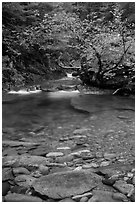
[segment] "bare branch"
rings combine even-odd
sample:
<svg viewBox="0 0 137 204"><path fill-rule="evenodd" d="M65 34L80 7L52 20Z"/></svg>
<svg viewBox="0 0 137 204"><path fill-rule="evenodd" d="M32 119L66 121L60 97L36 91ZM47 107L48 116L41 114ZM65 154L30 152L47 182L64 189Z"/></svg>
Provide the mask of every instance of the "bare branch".
<svg viewBox="0 0 137 204"><path fill-rule="evenodd" d="M125 51L119 60L116 64L115 66L110 69L106 70L103 71L102 74L107 73L109 71L111 71L117 68L120 63L121 63L124 58L124 57L131 45L131 43L126 49Z"/></svg>
<svg viewBox="0 0 137 204"><path fill-rule="evenodd" d="M102 70L102 65L101 56L94 46L90 43L90 45L95 52L96 56L98 60L99 69L98 72L101 72Z"/></svg>

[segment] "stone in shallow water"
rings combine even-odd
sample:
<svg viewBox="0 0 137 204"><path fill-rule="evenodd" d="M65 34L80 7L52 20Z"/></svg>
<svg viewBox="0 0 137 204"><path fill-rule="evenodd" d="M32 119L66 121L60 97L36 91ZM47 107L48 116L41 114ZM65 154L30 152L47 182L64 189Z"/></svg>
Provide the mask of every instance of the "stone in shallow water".
<svg viewBox="0 0 137 204"><path fill-rule="evenodd" d="M13 168L13 174L16 176L20 174L24 174L29 175L31 173L28 171L29 170L23 167L19 167L17 168Z"/></svg>
<svg viewBox="0 0 137 204"><path fill-rule="evenodd" d="M48 176L44 176L36 180L33 184L33 186L35 190L36 191L43 195L45 195L51 198L58 199L65 198L76 195L84 193L92 189L98 185L101 181L101 177L87 170L80 170L78 171L76 170L74 171L60 172L47 175Z"/></svg>
<svg viewBox="0 0 137 204"><path fill-rule="evenodd" d="M42 199L41 199L37 197L26 195L14 193L10 194L12 193L9 194L5 197L5 201L8 202L42 202Z"/></svg>
<svg viewBox="0 0 137 204"><path fill-rule="evenodd" d="M45 156L48 157L57 157L65 155L61 152L50 152Z"/></svg>
<svg viewBox="0 0 137 204"><path fill-rule="evenodd" d="M13 166L17 167L21 166L25 167L30 166L39 166L41 164L46 165L48 162L49 164L49 162L48 158L46 158L39 156L23 155L20 155L16 156L10 156L4 157L3 162L3 166L10 166L15 167Z"/></svg>

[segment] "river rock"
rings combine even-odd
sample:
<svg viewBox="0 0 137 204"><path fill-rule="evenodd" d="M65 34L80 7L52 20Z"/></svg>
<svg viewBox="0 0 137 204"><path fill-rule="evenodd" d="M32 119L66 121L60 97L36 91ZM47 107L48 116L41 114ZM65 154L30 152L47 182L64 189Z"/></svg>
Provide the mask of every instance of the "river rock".
<svg viewBox="0 0 137 204"><path fill-rule="evenodd" d="M117 202L112 198L112 194L114 193L108 191L98 190L94 190L92 191L93 195L88 201L89 202Z"/></svg>
<svg viewBox="0 0 137 204"><path fill-rule="evenodd" d="M15 178L15 183L19 186L28 187L32 185L32 183L37 179L29 175L20 175Z"/></svg>
<svg viewBox="0 0 137 204"><path fill-rule="evenodd" d="M4 157L3 162L3 166L19 167L21 166L24 167L28 168L26 167L28 166L37 166L37 167L41 164L46 165L48 162L49 164L49 162L48 158L43 157L39 156L23 155L20 155L16 156L10 156Z"/></svg>
<svg viewBox="0 0 137 204"><path fill-rule="evenodd" d="M50 152L45 156L48 157L56 157L54 158L59 157L65 155L61 152Z"/></svg>
<svg viewBox="0 0 137 204"><path fill-rule="evenodd" d="M26 194L27 190L28 192L29 187L20 186L16 185L15 185L11 188L10 192L13 193L22 194Z"/></svg>
<svg viewBox="0 0 137 204"><path fill-rule="evenodd" d="M126 195L128 195L133 189L134 191L134 186L132 184L128 184L124 181L122 180L118 180L118 182L117 180L113 186L114 188L118 190L122 193Z"/></svg>
<svg viewBox="0 0 137 204"><path fill-rule="evenodd" d="M113 193L112 196L113 199L118 201L121 202L128 202L128 200L126 196L124 194L120 193Z"/></svg>
<svg viewBox="0 0 137 204"><path fill-rule="evenodd" d="M71 155L73 155L75 157L81 157L86 156L90 154L90 150L88 149L83 149L85 150L81 150L74 152L72 152Z"/></svg>
<svg viewBox="0 0 137 204"><path fill-rule="evenodd" d="M114 179L110 177L111 178L106 178L102 180L102 182L103 184L112 186L115 182L115 179Z"/></svg>
<svg viewBox="0 0 137 204"><path fill-rule="evenodd" d="M83 169L94 168L98 168L99 166L99 164L92 162L88 164L84 164L82 167Z"/></svg>
<svg viewBox="0 0 137 204"><path fill-rule="evenodd" d="M95 155L90 152L91 153L89 153L85 155L82 154L81 156L83 160L87 160L95 158Z"/></svg>
<svg viewBox="0 0 137 204"><path fill-rule="evenodd" d="M47 166L52 168L53 167L58 167L62 168L66 167L66 164L65 163L61 164L63 163L58 163L54 162L56 163L51 163L47 164Z"/></svg>
<svg viewBox="0 0 137 204"><path fill-rule="evenodd" d="M107 178L114 176L112 177L115 177L116 175L117 178L125 175L126 173L126 172L130 171L133 167L132 164L122 164L118 163L116 164L110 164L109 166L99 167L97 170L97 172L103 175L107 176Z"/></svg>
<svg viewBox="0 0 137 204"><path fill-rule="evenodd" d="M5 201L8 202L42 202L42 199L37 197L26 195L14 193L12 193L8 194L5 198Z"/></svg>
<svg viewBox="0 0 137 204"><path fill-rule="evenodd" d="M14 178L13 173L11 168L3 168L2 171L2 181L7 181L15 179Z"/></svg>
<svg viewBox="0 0 137 204"><path fill-rule="evenodd" d="M54 160L58 163L71 162L73 160L74 156L70 154L68 155L67 155L60 157L58 157Z"/></svg>
<svg viewBox="0 0 137 204"><path fill-rule="evenodd" d="M41 164L39 167L39 171L44 175L47 175L49 172L49 168L48 167Z"/></svg>
<svg viewBox="0 0 137 204"><path fill-rule="evenodd" d="M104 158L107 160L111 160L117 157L117 155L113 153L114 154L110 153L104 153Z"/></svg>
<svg viewBox="0 0 137 204"><path fill-rule="evenodd" d="M66 146L67 147L58 147L57 150L65 154L70 154L71 152L71 148Z"/></svg>
<svg viewBox="0 0 137 204"><path fill-rule="evenodd" d="M86 197L82 197L79 202L87 202L89 198L85 196Z"/></svg>
<svg viewBox="0 0 137 204"><path fill-rule="evenodd" d="M86 170L87 171L80 170L78 171L76 170L74 171L60 172L47 175L48 176L43 176L35 181L33 184L33 186L35 190L36 191L43 195L45 195L51 198L58 199L70 197L76 195L81 194L90 190L97 186L101 181L101 177L91 172Z"/></svg>
<svg viewBox="0 0 137 204"><path fill-rule="evenodd" d="M28 171L29 170L23 167L19 167L17 168L13 168L13 172L14 176L16 176L20 174L24 174L29 175L31 173Z"/></svg>
<svg viewBox="0 0 137 204"><path fill-rule="evenodd" d="M102 163L101 161L100 167L108 166L110 163L109 161L103 161Z"/></svg>
<svg viewBox="0 0 137 204"><path fill-rule="evenodd" d="M52 148L46 144L44 144L39 146L38 146L34 149L33 149L28 152L32 155L41 156L47 156L45 155L52 151Z"/></svg>

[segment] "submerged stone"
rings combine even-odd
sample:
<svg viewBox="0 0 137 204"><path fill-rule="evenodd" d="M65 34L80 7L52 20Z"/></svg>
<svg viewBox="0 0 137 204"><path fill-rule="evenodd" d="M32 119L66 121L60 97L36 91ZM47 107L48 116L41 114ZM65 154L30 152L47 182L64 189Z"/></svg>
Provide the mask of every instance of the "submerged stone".
<svg viewBox="0 0 137 204"><path fill-rule="evenodd" d="M16 156L10 156L4 157L3 162L3 166L9 166L16 167L23 166L21 167L34 166L39 166L41 164L46 165L48 162L49 164L49 162L48 158L43 157L39 156L23 155L20 155Z"/></svg>
<svg viewBox="0 0 137 204"><path fill-rule="evenodd" d="M66 198L72 196L84 193L92 189L98 185L101 181L101 177L87 170L80 170L78 171L76 170L74 171L60 172L47 175L48 176L43 176L35 181L33 184L33 186L36 192L38 192L43 195L45 195L51 198L56 199Z"/></svg>

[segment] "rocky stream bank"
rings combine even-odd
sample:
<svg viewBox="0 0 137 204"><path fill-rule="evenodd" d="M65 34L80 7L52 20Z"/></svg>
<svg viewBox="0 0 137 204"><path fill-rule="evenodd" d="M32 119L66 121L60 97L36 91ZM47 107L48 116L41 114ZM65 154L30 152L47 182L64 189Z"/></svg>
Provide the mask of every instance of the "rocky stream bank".
<svg viewBox="0 0 137 204"><path fill-rule="evenodd" d="M18 134L16 138L14 131L13 133L11 128L3 129L2 156L3 156L2 167L2 198L3 202L135 202L135 165L134 142L134 118L133 113L127 110L123 112L119 112L116 110L109 112L103 112L99 115L93 114L77 124L74 123L70 124L70 119L66 125L58 126L58 130L53 130L51 137L44 126L32 130L28 133ZM75 120L75 116L72 115L72 120ZM68 132L69 125L71 127Z"/></svg>
<svg viewBox="0 0 137 204"><path fill-rule="evenodd" d="M39 136L34 139L30 138L23 138L18 141L3 140L3 155L2 188L3 201L10 202L44 202L42 201L51 202L126 202L135 201L135 171L134 160L130 159L130 160L124 158L119 153L105 152L97 151L93 153L88 141L90 140L90 129L84 128L80 129L76 129L70 137L71 135L60 137L57 144L52 144L48 145L44 140L39 138Z"/></svg>

